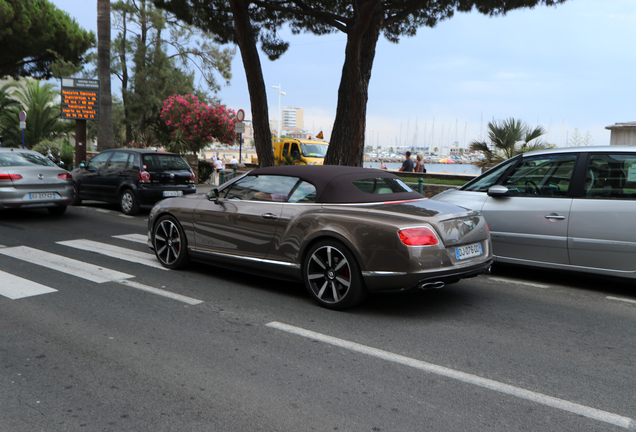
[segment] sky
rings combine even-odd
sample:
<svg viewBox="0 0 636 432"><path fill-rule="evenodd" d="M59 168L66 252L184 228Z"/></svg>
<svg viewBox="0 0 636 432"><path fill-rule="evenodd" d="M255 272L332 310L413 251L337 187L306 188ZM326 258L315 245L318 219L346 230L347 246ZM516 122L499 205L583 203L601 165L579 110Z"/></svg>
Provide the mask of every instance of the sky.
<svg viewBox="0 0 636 432"><path fill-rule="evenodd" d="M636 121L636 58L633 47L636 34L636 2L632 0L569 0L559 6L517 10L502 17L491 18L475 12L460 13L432 28L421 27L415 37L403 37L396 45L381 37L378 43L369 88L365 144L382 148L417 147L443 148L457 146L467 148L472 140L485 140L488 122L514 118L545 129L547 142L564 147L577 131L580 137L589 136L593 145L609 145L610 131L604 127L623 122ZM304 109L304 126L314 135L321 131L329 141L335 114L347 35L341 33L319 36L286 32L281 36L291 44L288 52L274 62L261 55L270 119L278 119L279 93L273 86L280 86L285 95L280 97L280 107L292 106ZM250 102L243 65L238 50L232 65L233 80L216 94L222 103L235 110L244 109L247 121L251 119ZM76 20L80 26L96 33L96 0L49 0Z"/></svg>

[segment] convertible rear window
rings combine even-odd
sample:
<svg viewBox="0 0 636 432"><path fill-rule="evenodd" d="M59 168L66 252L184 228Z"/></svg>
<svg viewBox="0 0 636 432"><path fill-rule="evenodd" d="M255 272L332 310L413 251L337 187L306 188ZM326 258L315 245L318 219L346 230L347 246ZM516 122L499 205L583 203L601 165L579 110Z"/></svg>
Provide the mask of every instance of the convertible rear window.
<svg viewBox="0 0 636 432"><path fill-rule="evenodd" d="M6 152L0 153L0 165L5 167L10 166L27 166L31 165L46 166L54 166L54 164L48 159L38 154L22 152L17 151L15 152Z"/></svg>
<svg viewBox="0 0 636 432"><path fill-rule="evenodd" d="M412 192L412 189L399 178L383 177L379 178L370 178L354 180L352 182L358 189L366 193L373 194L387 194L408 192Z"/></svg>

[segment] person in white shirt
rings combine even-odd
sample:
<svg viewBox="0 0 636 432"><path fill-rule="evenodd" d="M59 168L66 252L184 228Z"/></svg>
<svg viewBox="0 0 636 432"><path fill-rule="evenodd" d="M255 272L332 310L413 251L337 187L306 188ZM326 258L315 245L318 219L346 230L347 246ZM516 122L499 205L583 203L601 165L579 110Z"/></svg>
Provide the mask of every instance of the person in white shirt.
<svg viewBox="0 0 636 432"><path fill-rule="evenodd" d="M219 174L220 170L224 170L225 169L225 165L223 161L221 159L217 159L214 164L215 170L215 183L218 184L219 184Z"/></svg>
<svg viewBox="0 0 636 432"><path fill-rule="evenodd" d="M239 162L233 154L232 157L229 163L232 164L238 164Z"/></svg>

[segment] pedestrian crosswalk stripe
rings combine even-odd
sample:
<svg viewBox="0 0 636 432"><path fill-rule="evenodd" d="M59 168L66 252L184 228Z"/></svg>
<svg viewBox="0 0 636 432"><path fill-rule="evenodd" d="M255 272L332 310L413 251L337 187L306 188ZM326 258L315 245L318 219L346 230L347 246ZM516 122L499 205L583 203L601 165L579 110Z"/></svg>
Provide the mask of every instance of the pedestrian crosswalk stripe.
<svg viewBox="0 0 636 432"><path fill-rule="evenodd" d="M0 295L7 297L12 300L44 294L55 292L57 292L57 290L41 284L4 272L0 271L0 279L2 282L0 285Z"/></svg>
<svg viewBox="0 0 636 432"><path fill-rule="evenodd" d="M203 301L189 297L174 293L164 290L155 288L134 281L126 280L122 280L117 283L127 286L158 295L169 298L186 303L190 305L195 305L203 303Z"/></svg>
<svg viewBox="0 0 636 432"><path fill-rule="evenodd" d="M0 248L0 254L4 255L55 270L98 283L101 283L132 278L135 276L120 272L51 253L24 246L16 246L18 247Z"/></svg>
<svg viewBox="0 0 636 432"><path fill-rule="evenodd" d="M115 238L126 240L137 243L143 244L147 244L147 239L149 238L145 235L137 234L128 234L124 235L116 235L112 237Z"/></svg>
<svg viewBox="0 0 636 432"><path fill-rule="evenodd" d="M90 240L82 239L80 240L75 240L56 242L59 244L75 248L77 249L89 251L131 262L145 265L164 270L168 270L159 263L154 254L146 253Z"/></svg>

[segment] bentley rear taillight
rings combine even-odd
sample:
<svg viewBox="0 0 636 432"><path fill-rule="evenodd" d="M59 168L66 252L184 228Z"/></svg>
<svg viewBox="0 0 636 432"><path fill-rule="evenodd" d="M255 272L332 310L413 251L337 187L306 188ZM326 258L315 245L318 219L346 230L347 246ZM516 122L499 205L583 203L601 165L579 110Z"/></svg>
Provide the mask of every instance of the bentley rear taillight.
<svg viewBox="0 0 636 432"><path fill-rule="evenodd" d="M437 238L434 232L430 228L422 227L418 227L416 228L402 229L398 231L398 234L402 243L408 246L427 246L436 245L439 243Z"/></svg>

